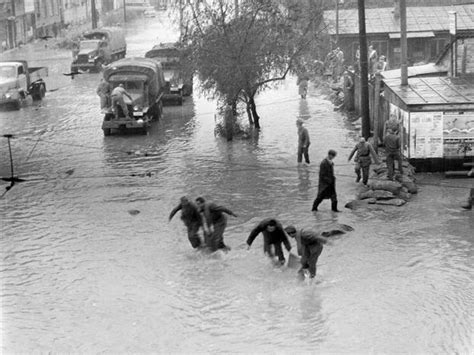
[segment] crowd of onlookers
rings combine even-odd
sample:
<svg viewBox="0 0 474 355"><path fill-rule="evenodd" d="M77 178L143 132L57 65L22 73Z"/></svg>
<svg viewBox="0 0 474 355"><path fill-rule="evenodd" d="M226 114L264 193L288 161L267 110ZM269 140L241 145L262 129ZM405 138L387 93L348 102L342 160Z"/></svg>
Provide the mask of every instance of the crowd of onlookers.
<svg viewBox="0 0 474 355"><path fill-rule="evenodd" d="M324 67L324 72L326 77L331 77L334 82L338 82L344 73L345 70L348 70L356 73L356 74L360 73L360 48L357 48L353 65L347 66L345 65L344 52L338 47L329 52L325 58ZM379 56L373 45L368 46L368 73L371 78L375 73L384 71L388 69L388 67L385 54Z"/></svg>

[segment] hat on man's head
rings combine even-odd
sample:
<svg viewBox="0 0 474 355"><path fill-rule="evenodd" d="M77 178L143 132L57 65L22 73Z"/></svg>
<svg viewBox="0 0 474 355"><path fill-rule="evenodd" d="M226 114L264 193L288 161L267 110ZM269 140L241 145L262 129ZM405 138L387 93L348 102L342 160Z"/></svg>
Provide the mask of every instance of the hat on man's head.
<svg viewBox="0 0 474 355"><path fill-rule="evenodd" d="M301 125L305 122L301 119L299 117L296 121L296 124Z"/></svg>
<svg viewBox="0 0 474 355"><path fill-rule="evenodd" d="M296 228L294 226L290 225L285 228L284 229L286 233L291 234L296 233Z"/></svg>

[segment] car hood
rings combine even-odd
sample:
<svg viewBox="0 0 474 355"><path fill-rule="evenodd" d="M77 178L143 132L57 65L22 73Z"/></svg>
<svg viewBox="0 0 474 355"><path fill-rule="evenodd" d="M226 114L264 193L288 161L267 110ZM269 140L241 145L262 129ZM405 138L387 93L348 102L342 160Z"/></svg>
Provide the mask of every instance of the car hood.
<svg viewBox="0 0 474 355"><path fill-rule="evenodd" d="M4 93L10 89L12 89L16 87L17 82L16 78L0 78L0 93Z"/></svg>
<svg viewBox="0 0 474 355"><path fill-rule="evenodd" d="M82 50L77 54L82 55L89 55L96 52L98 50Z"/></svg>

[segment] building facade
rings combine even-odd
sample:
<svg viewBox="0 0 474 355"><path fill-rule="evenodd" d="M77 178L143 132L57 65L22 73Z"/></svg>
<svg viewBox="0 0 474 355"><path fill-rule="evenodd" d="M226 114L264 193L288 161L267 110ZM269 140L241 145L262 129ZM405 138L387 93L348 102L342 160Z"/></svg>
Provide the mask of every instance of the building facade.
<svg viewBox="0 0 474 355"><path fill-rule="evenodd" d="M455 11L457 15L457 31L461 34L474 32L474 3L464 5L419 7L407 7L408 65L416 65L435 61L450 41L449 29L450 25L449 11ZM373 8L366 9L366 30L368 44L373 46L379 56L383 55L387 58L388 68L400 68L401 53L400 44L400 19L397 7ZM332 10L324 13L325 20L334 46L340 47L345 53L345 65L352 65L356 59L356 52L359 45L358 22L358 9L344 9L338 11L338 21L336 25L336 12Z"/></svg>

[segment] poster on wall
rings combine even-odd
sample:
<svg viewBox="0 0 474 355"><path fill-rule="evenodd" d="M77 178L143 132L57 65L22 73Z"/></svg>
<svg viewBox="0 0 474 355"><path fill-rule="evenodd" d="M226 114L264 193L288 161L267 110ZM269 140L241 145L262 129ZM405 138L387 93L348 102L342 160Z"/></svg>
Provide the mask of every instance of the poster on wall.
<svg viewBox="0 0 474 355"><path fill-rule="evenodd" d="M409 139L408 132L409 123L408 116L409 118L408 112L391 103L390 104L390 110L389 121L386 122L386 128L394 129L398 131L401 130L402 134L400 135L401 141L402 151L404 156L409 157L408 144L408 137ZM384 128L384 132L386 131Z"/></svg>
<svg viewBox="0 0 474 355"><path fill-rule="evenodd" d="M410 158L443 158L443 116L442 112L412 112L410 115Z"/></svg>
<svg viewBox="0 0 474 355"><path fill-rule="evenodd" d="M444 154L445 157L459 157L474 156L474 112L443 112L444 119L443 128Z"/></svg>

